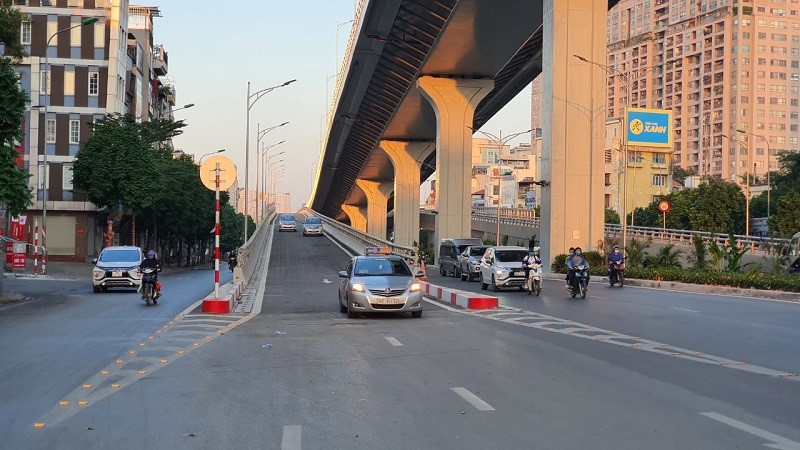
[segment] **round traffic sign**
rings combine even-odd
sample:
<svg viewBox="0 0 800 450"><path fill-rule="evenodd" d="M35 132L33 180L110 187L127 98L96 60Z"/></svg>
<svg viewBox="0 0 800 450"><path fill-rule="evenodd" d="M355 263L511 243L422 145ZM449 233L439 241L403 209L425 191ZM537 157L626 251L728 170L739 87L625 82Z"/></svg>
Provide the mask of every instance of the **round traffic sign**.
<svg viewBox="0 0 800 450"><path fill-rule="evenodd" d="M219 190L226 190L231 187L236 179L236 167L230 159L220 155L214 155L205 160L200 167L200 176L204 186L211 190L215 190L216 167L219 163Z"/></svg>
<svg viewBox="0 0 800 450"><path fill-rule="evenodd" d="M658 207L659 211L663 212L667 212L670 208L670 204L667 200L663 200L659 202Z"/></svg>

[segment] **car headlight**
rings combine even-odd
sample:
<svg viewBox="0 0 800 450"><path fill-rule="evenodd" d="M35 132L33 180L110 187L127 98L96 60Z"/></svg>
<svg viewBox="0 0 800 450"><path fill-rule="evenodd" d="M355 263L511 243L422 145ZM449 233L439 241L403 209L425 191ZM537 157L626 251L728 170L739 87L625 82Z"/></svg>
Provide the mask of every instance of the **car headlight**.
<svg viewBox="0 0 800 450"><path fill-rule="evenodd" d="M93 268L93 276L95 279L99 279L103 277L106 271L95 268L94 270Z"/></svg>
<svg viewBox="0 0 800 450"><path fill-rule="evenodd" d="M409 289L410 292L416 292L421 290L421 285L418 283L412 283Z"/></svg>
<svg viewBox="0 0 800 450"><path fill-rule="evenodd" d="M349 286L349 290L355 292L364 292L364 288L362 284L358 283L353 283Z"/></svg>

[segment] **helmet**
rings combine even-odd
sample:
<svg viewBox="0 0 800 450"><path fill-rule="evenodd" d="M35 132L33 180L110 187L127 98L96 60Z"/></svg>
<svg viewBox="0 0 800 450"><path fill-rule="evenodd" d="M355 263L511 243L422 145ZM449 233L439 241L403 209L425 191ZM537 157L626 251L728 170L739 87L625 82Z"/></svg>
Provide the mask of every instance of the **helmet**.
<svg viewBox="0 0 800 450"><path fill-rule="evenodd" d="M154 259L156 255L155 251L151 249L147 251L146 256L149 259Z"/></svg>

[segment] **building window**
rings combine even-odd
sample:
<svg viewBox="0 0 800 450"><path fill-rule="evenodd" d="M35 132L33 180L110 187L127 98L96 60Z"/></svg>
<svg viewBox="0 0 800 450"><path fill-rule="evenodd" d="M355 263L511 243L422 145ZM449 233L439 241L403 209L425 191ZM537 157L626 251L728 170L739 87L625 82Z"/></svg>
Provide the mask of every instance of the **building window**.
<svg viewBox="0 0 800 450"><path fill-rule="evenodd" d="M64 71L64 95L73 96L75 93L75 71Z"/></svg>
<svg viewBox="0 0 800 450"><path fill-rule="evenodd" d="M82 34L81 28L83 27L76 27L71 29L70 34L70 46L73 47L80 47L81 45L81 32Z"/></svg>
<svg viewBox="0 0 800 450"><path fill-rule="evenodd" d="M667 179L667 175L663 174L654 174L652 177L652 186L661 187L666 186Z"/></svg>
<svg viewBox="0 0 800 450"><path fill-rule="evenodd" d="M89 77L88 82L89 83L88 90L90 96L95 96L99 95L99 73L93 72L94 73L89 73Z"/></svg>
<svg viewBox="0 0 800 450"><path fill-rule="evenodd" d="M47 119L46 122L45 135L45 139L47 143L55 143L56 139L56 119Z"/></svg>
<svg viewBox="0 0 800 450"><path fill-rule="evenodd" d="M95 23L94 32L94 48L105 48L105 25L100 22L97 23Z"/></svg>
<svg viewBox="0 0 800 450"><path fill-rule="evenodd" d="M652 160L653 164L666 164L666 155L663 153L654 153L652 156Z"/></svg>
<svg viewBox="0 0 800 450"><path fill-rule="evenodd" d="M79 120L69 120L69 144L78 144L80 137L80 124Z"/></svg>
<svg viewBox="0 0 800 450"><path fill-rule="evenodd" d="M21 25L21 39L20 43L23 45L31 45L31 22L27 21L23 21Z"/></svg>
<svg viewBox="0 0 800 450"><path fill-rule="evenodd" d="M73 190L73 163L64 163L62 166L62 190L66 190L69 191Z"/></svg>

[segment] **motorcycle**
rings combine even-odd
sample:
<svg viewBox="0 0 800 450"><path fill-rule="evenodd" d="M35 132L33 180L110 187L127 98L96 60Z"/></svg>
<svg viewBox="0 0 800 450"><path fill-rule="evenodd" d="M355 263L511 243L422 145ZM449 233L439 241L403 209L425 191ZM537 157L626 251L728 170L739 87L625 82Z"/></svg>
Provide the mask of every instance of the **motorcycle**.
<svg viewBox="0 0 800 450"><path fill-rule="evenodd" d="M237 265L238 261L236 256L230 256L229 259L229 269L232 273L234 270L234 269Z"/></svg>
<svg viewBox="0 0 800 450"><path fill-rule="evenodd" d="M623 260L618 262L611 262L609 265L609 283L612 288L615 284L619 284L619 287L623 287L624 283L624 270L625 266Z"/></svg>
<svg viewBox="0 0 800 450"><path fill-rule="evenodd" d="M156 287L157 268L145 268L140 271L142 275L142 299L148 307L152 304L157 304L157 285Z"/></svg>
<svg viewBox="0 0 800 450"><path fill-rule="evenodd" d="M525 285L529 296L533 292L535 292L536 296L540 295L542 283L542 275L541 264L537 263L527 264L528 274Z"/></svg>
<svg viewBox="0 0 800 450"><path fill-rule="evenodd" d="M587 265L579 265L571 268L570 270L574 272L569 288L572 298L575 298L578 294L583 299L585 299L588 289L588 284L589 278Z"/></svg>

